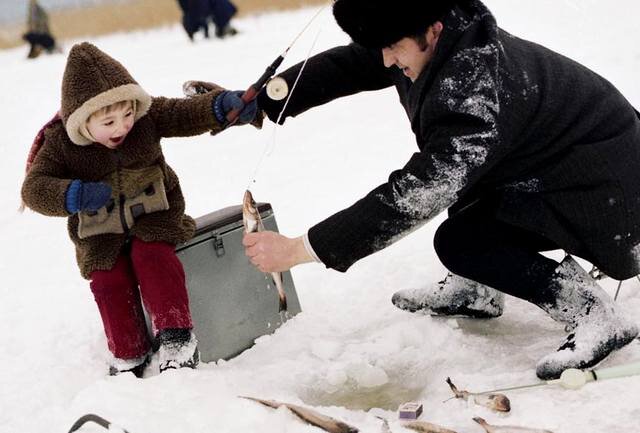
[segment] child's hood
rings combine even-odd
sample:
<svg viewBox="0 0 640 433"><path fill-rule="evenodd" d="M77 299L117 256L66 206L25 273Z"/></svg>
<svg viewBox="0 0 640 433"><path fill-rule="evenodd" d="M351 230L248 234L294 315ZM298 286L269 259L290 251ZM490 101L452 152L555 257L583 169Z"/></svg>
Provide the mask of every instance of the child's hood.
<svg viewBox="0 0 640 433"><path fill-rule="evenodd" d="M78 145L87 145L92 143L80 133L81 129L90 115L101 108L123 100L137 100L135 118L137 120L146 114L151 104L151 98L132 77L123 65L88 42L84 42L73 46L69 53L62 81L61 116L71 141Z"/></svg>

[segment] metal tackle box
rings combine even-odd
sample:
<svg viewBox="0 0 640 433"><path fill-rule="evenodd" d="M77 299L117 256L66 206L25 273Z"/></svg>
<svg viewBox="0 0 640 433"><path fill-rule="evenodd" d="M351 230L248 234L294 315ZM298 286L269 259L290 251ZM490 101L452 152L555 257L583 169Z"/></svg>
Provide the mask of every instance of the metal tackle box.
<svg viewBox="0 0 640 433"><path fill-rule="evenodd" d="M279 302L276 288L270 275L261 272L252 265L244 253L243 238L242 206L232 206L208 214L196 219L197 228L194 237L175 249L185 269L191 311L202 360L206 362L232 358L253 345L255 338L274 332L283 322L301 311L299 302L290 272L282 274L289 309L283 314L279 313ZM276 220L270 204L261 202L258 207L266 230L277 231Z"/></svg>

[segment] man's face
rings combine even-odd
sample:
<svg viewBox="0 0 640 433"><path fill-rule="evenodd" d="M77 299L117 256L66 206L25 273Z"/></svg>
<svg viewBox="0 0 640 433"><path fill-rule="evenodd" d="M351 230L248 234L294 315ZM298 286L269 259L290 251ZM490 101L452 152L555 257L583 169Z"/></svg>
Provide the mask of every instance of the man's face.
<svg viewBox="0 0 640 433"><path fill-rule="evenodd" d="M442 28L442 23L438 22L428 28L425 35L426 44L421 44L416 38L406 37L391 45L382 49L384 65L388 68L396 66L402 70L404 74L414 82L432 59L434 54L436 45Z"/></svg>
<svg viewBox="0 0 640 433"><path fill-rule="evenodd" d="M122 143L134 124L134 116L132 104L129 101L127 104L113 109L107 113L97 113L91 116L86 127L98 144L99 143L111 149L115 149Z"/></svg>

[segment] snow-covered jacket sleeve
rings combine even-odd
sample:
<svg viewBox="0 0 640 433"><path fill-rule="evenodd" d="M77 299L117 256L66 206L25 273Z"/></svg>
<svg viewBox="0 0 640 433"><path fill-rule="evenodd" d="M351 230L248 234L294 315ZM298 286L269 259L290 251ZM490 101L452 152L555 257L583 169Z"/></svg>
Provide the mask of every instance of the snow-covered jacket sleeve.
<svg viewBox="0 0 640 433"><path fill-rule="evenodd" d="M497 126L499 107L497 87L497 49L495 53L463 53L451 61L447 68L441 71L433 84L426 93L414 127L420 151L414 154L402 169L392 172L387 182L379 186L350 207L331 216L310 229L308 235L311 246L325 265L340 271L345 271L358 260L384 248L427 222L453 204L504 156L505 151Z"/></svg>
<svg viewBox="0 0 640 433"><path fill-rule="evenodd" d="M209 131L217 133L223 130L222 125L217 121L213 112L212 103L216 96L224 90L220 88L201 95L197 95L187 98L176 98L154 97L150 108L148 114L154 122L156 131L159 137L179 137L199 135Z"/></svg>
<svg viewBox="0 0 640 433"><path fill-rule="evenodd" d="M31 209L46 216L54 216L67 217L71 214L65 209L65 195L71 181L66 165L62 159L63 154L61 150L60 133L64 134L62 126L46 131L44 144L38 153L22 185L21 193L23 202Z"/></svg>
<svg viewBox="0 0 640 433"><path fill-rule="evenodd" d="M389 72L384 66L380 50L369 50L359 45L353 44L333 48L309 58L294 90L293 86L304 62L296 65L279 74L287 83L291 93L286 109L279 123L283 124L287 116L295 116L313 107L321 105L338 98L364 91L378 90L392 85ZM272 121L276 122L284 105L286 100L276 101L270 99L263 91L258 98L258 103L260 107Z"/></svg>

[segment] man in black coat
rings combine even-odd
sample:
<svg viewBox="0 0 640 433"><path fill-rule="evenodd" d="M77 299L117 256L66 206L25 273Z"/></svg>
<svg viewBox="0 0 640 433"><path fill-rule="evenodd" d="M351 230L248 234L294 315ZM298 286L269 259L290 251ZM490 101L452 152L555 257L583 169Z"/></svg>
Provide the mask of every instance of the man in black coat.
<svg viewBox="0 0 640 433"><path fill-rule="evenodd" d="M277 271L314 260L344 272L356 261L385 247L448 209L450 217L438 228L434 242L437 255L451 273L435 287L395 293L393 303L404 310L476 317L496 317L502 314L504 292L535 304L571 330L564 344L537 363L537 375L544 379L557 377L567 368L589 368L638 336L638 325L624 316L612 300L569 254L560 264L539 253L557 248L590 261L611 277L626 279L640 273L640 123L637 112L609 82L581 65L539 45L517 38L499 28L489 10L479 0L432 0L426 1L336 0L333 11L337 22L355 41L348 46L336 47L310 59L282 117L295 116L310 108L358 92L395 86L410 120L419 149L404 166L359 201L310 228L306 235L292 239L270 232L245 235L246 253L262 271ZM275 121L284 105L261 94L258 105ZM301 66L297 65L281 74L291 87Z"/></svg>

